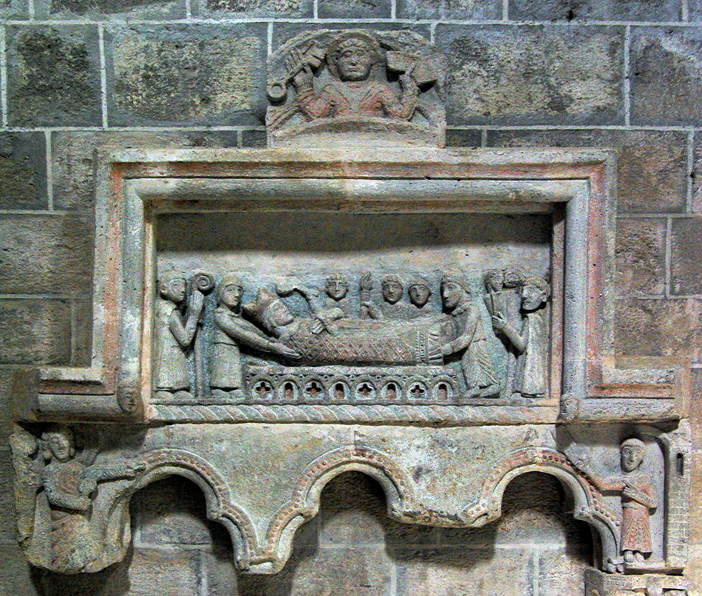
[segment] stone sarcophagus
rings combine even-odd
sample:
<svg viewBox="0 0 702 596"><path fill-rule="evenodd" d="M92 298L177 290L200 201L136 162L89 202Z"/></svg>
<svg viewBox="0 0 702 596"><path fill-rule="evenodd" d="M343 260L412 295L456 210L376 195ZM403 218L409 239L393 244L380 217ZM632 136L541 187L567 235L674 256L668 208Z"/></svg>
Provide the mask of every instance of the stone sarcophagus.
<svg viewBox="0 0 702 596"><path fill-rule="evenodd" d="M685 418L689 391L686 368L676 361L617 361L613 347L614 155L602 150L468 150L443 148L442 61L428 44L411 33L321 32L296 38L271 58L268 120L270 148L258 150L134 150L102 155L96 223L93 350L91 367L27 370L14 379L18 427L12 439L20 541L31 564L66 573L95 572L123 558L130 541L128 500L137 490L166 475L183 475L200 485L207 499L207 514L230 530L237 567L248 573L276 573L286 564L295 531L318 512L320 490L333 477L350 469L371 475L385 488L390 516L405 523L457 527L478 527L500 518L502 493L512 479L534 470L554 475L572 496L572 515L591 524L599 546L587 584L600 595L668 589L684 591L690 474L690 443Z"/></svg>

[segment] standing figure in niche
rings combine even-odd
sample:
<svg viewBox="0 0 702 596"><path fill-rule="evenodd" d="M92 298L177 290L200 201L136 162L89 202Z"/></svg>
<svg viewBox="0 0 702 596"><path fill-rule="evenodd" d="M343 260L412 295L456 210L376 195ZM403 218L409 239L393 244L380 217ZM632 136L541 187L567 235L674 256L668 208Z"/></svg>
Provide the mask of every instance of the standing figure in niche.
<svg viewBox="0 0 702 596"><path fill-rule="evenodd" d="M461 366L469 396L483 396L494 395L498 388L498 383L488 348L486 336L478 309L472 301L469 289L463 275L456 272L447 272L441 278L441 295L444 308L452 318L455 338L442 347L443 356L461 353Z"/></svg>
<svg viewBox="0 0 702 596"><path fill-rule="evenodd" d="M90 561L91 543L87 531L94 493L98 482L133 477L145 468L144 464L124 463L106 466L98 465L86 465L76 459L73 434L68 427L58 427L42 433L40 442L41 452L46 464L42 473L44 491L50 507L52 567L58 571L81 571Z"/></svg>
<svg viewBox="0 0 702 596"><path fill-rule="evenodd" d="M650 474L641 471L640 467L644 460L646 448L644 442L637 438L628 438L621 443L620 449L622 476L603 479L592 477L593 482L599 490L617 492L621 494L622 516L620 549L625 564L642 563L652 552L652 547L650 527L650 513L658 507L653 480Z"/></svg>
<svg viewBox="0 0 702 596"><path fill-rule="evenodd" d="M526 278L521 288L521 307L524 315L521 323L517 328L501 314L493 315L493 327L507 338L518 353L515 388L523 397L544 397L548 390L548 324L545 307L550 295L550 285L544 280L537 277Z"/></svg>
<svg viewBox="0 0 702 596"><path fill-rule="evenodd" d="M326 59L329 71L333 79L317 95L313 92L313 69L303 58L298 50L293 50L288 65L289 70L300 70L293 80L297 95L297 103L300 110L309 120L350 116L381 117L407 121L412 118L418 104L419 88L410 74L406 73L400 76L401 93L399 97L388 84L370 80L371 71L376 64L382 63L383 52L378 42L370 35L362 31L355 31L338 35L327 48Z"/></svg>
<svg viewBox="0 0 702 596"><path fill-rule="evenodd" d="M371 301L370 296L371 283L370 278L370 273L365 273L361 280L361 318L400 320L406 320L408 317L408 310L407 305L400 302L403 296L404 290L404 286L400 277L394 274L386 275L381 281L383 301L379 307Z"/></svg>
<svg viewBox="0 0 702 596"><path fill-rule="evenodd" d="M256 326L242 318L241 305L243 285L240 279L232 273L224 276L217 286L217 306L214 319L215 328L213 340L212 361L210 384L213 389L237 390L243 388L243 365L239 345L244 344L256 349L293 359L299 357L295 351L274 339L266 337Z"/></svg>
<svg viewBox="0 0 702 596"><path fill-rule="evenodd" d="M408 289L408 293L411 305L408 311L410 318L418 318L433 314L432 305L428 302L432 293L428 282L424 278L416 277L410 283Z"/></svg>
<svg viewBox="0 0 702 596"><path fill-rule="evenodd" d="M182 307L186 300L187 284L185 276L176 272L167 272L162 275L158 285L160 296L156 307L154 336L155 356L154 360L155 376L154 384L156 391L169 391L190 390L190 382L187 366L187 353L193 344L204 303L204 295L193 283L185 312L182 312Z"/></svg>

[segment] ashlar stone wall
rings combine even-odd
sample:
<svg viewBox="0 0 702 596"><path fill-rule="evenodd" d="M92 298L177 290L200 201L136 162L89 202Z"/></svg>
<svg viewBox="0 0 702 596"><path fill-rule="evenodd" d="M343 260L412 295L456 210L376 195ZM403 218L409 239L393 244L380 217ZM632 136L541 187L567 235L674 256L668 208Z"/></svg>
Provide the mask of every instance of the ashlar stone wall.
<svg viewBox="0 0 702 596"><path fill-rule="evenodd" d="M206 523L202 495L185 480L166 480L145 489L133 500L134 548L126 563L91 577L52 577L27 568L16 545L13 523L12 475L7 438L10 431L9 380L14 368L29 364L85 364L90 356L92 211L96 151L113 147L250 147L264 144L265 56L294 34L314 28L361 27L376 29L411 28L440 46L448 56L448 144L464 146L611 146L619 150L616 347L619 356L666 356L687 359L702 368L702 173L702 0L0 0L0 358L0 595L21 596L41 594L308 596L462 596L466 594L581 595L580 570L589 563L593 547L588 531L565 515L562 488L547 476L529 475L514 482L506 496L504 519L481 530L451 531L398 525L383 516L384 498L378 486L364 476L343 475L325 489L321 514L297 535L294 557L279 577L237 577L230 561L231 544L223 529ZM694 421L695 444L691 572L702 586L702 407L695 402L702 387L702 374L695 374Z"/></svg>

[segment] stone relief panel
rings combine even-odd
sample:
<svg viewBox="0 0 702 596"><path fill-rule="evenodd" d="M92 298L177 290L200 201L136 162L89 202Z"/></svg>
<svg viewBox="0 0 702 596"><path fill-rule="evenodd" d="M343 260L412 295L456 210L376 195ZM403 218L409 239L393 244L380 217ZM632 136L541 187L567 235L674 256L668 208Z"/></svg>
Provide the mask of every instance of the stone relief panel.
<svg viewBox="0 0 702 596"><path fill-rule="evenodd" d="M355 144L411 144L443 146L445 141L445 114L441 94L444 73L443 58L425 38L411 31L376 32L360 30L324 31L301 34L288 42L269 58L269 66L267 127L271 146L288 144L294 140L296 145L307 142L322 143L326 140L340 140L340 135L346 135L346 143L351 137Z"/></svg>
<svg viewBox="0 0 702 596"><path fill-rule="evenodd" d="M519 399L537 400L549 397L551 347L549 218L530 218L520 236L507 229L495 233L503 238L497 260L506 265L486 270L481 263L496 263L457 215L449 230L441 233L446 246L423 247L405 238L389 246L372 238L336 240L339 245L332 258L304 249L304 240L294 244L301 252L280 255L282 239L286 250L293 248L288 240L271 233L267 241L243 248L243 256L225 246L209 246L196 257L164 231L153 320L153 403L461 405L467 403L511 403ZM449 218L377 218L358 216L355 226L369 229L385 222L387 236L405 230L426 234L427 228L447 222ZM305 215L301 219L328 226L334 217ZM374 270L363 270L375 260L374 253L384 253ZM208 272L187 270L195 264L212 267ZM505 219L483 219L494 228ZM176 229L174 219L164 229ZM206 218L201 224L206 236Z"/></svg>

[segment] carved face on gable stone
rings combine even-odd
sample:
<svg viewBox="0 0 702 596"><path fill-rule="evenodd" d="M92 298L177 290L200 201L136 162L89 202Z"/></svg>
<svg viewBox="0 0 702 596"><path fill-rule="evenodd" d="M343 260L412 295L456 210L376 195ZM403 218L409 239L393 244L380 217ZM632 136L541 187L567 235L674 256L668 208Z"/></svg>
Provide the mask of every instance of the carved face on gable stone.
<svg viewBox="0 0 702 596"><path fill-rule="evenodd" d="M241 284L235 281L230 281L225 283L221 288L218 295L220 304L222 304L230 308L235 309L239 307L243 293L243 288Z"/></svg>
<svg viewBox="0 0 702 596"><path fill-rule="evenodd" d="M56 460L63 463L69 460L74 454L74 450L72 438L68 432L58 430L47 432L42 435L42 439L46 447L45 458L48 454L48 460L51 456Z"/></svg>
<svg viewBox="0 0 702 596"><path fill-rule="evenodd" d="M410 301L419 308L423 307L427 302L431 294L431 291L427 285L423 283L414 283L409 287L408 294L409 292Z"/></svg>
<svg viewBox="0 0 702 596"><path fill-rule="evenodd" d="M325 287L326 292L329 297L337 301L342 299L346 296L348 289L348 281L345 277L334 275L336 276L331 276L326 280Z"/></svg>
<svg viewBox="0 0 702 596"><path fill-rule="evenodd" d="M383 299L390 304L396 304L402 297L403 291L404 289L401 281L397 278L393 276L387 276L382 282L382 287Z"/></svg>
<svg viewBox="0 0 702 596"><path fill-rule="evenodd" d="M455 308L466 294L465 289L456 281L449 279L446 280L441 283L441 295L444 306L449 309Z"/></svg>
<svg viewBox="0 0 702 596"><path fill-rule="evenodd" d="M175 275L166 276L160 281L159 288L162 297L175 303L178 304L182 303L185 299L186 295L186 281L184 277Z"/></svg>
<svg viewBox="0 0 702 596"><path fill-rule="evenodd" d="M645 449L644 443L637 439L630 439L623 442L620 449L621 457L621 467L624 472L632 472L638 468L641 464L643 462Z"/></svg>

